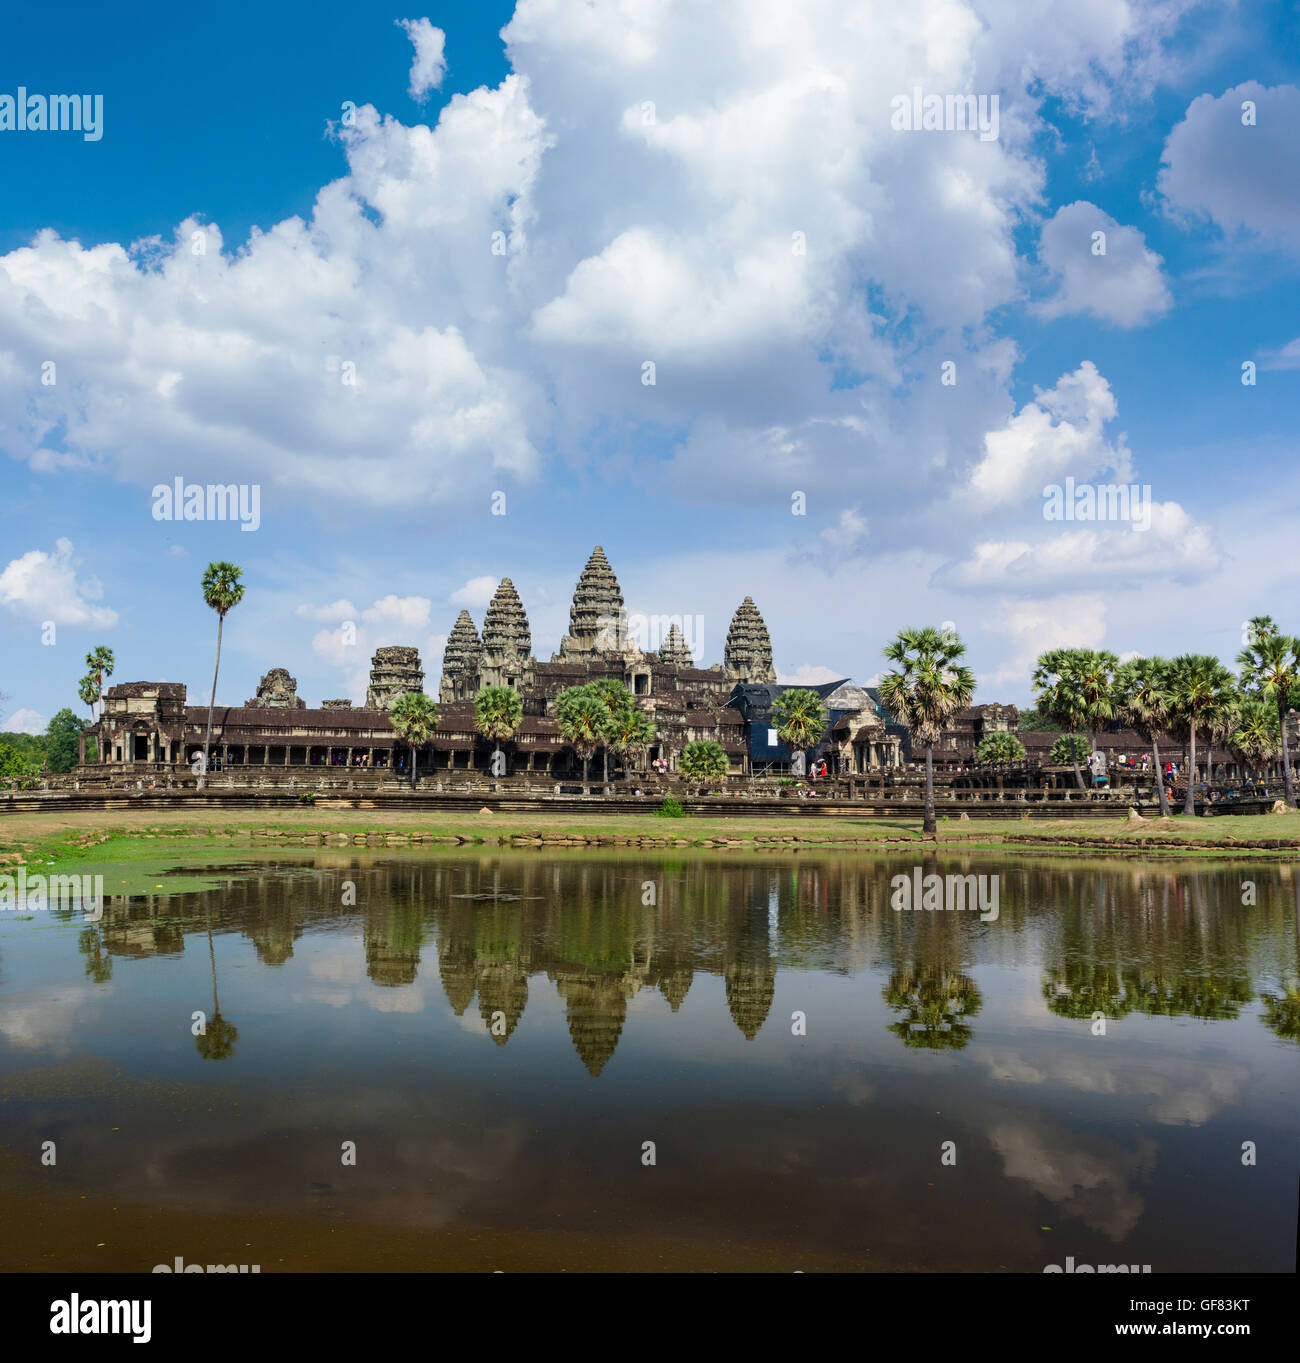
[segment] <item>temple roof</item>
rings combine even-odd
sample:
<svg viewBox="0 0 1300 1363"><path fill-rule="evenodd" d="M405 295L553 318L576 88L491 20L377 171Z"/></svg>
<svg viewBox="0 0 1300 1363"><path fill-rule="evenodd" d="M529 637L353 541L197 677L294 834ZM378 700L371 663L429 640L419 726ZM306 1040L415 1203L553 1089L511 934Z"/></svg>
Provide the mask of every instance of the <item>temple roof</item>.
<svg viewBox="0 0 1300 1363"><path fill-rule="evenodd" d="M743 674L748 681L775 681L770 637L764 621L751 596L746 596L734 615L729 628L724 653L724 662L727 669L734 674Z"/></svg>
<svg viewBox="0 0 1300 1363"><path fill-rule="evenodd" d="M504 577L501 581L487 609L482 636L482 648L484 652L499 656L513 654L523 660L531 654L531 637L529 623L517 591L509 577Z"/></svg>
<svg viewBox="0 0 1300 1363"><path fill-rule="evenodd" d="M473 673L478 666L482 651L482 644L475 626L467 610L462 609L448 637L443 656L443 672L452 674Z"/></svg>
<svg viewBox="0 0 1300 1363"><path fill-rule="evenodd" d="M695 665L693 657L678 624L673 623L658 652L659 660L664 663L693 669Z"/></svg>

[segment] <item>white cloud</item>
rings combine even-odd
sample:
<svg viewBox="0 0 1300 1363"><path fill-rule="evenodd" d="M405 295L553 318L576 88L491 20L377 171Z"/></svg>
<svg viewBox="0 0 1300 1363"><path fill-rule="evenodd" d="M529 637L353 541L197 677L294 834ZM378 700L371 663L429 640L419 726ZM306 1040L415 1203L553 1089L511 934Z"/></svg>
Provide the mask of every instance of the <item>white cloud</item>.
<svg viewBox="0 0 1300 1363"><path fill-rule="evenodd" d="M72 542L60 537L52 553L34 549L9 562L0 575L0 603L36 621L51 620L57 625L90 625L105 629L113 628L119 622L115 610L95 604L103 595L102 584L93 576L78 578L79 559L75 558Z"/></svg>
<svg viewBox="0 0 1300 1363"><path fill-rule="evenodd" d="M1162 273L1162 258L1147 248L1143 234L1133 227L1123 226L1093 204L1082 200L1061 207L1042 228L1038 258L1058 283L1056 294L1038 305L1036 310L1045 317L1086 314L1126 327L1138 326L1166 312L1173 304Z"/></svg>
<svg viewBox="0 0 1300 1363"><path fill-rule="evenodd" d="M342 622L348 620L355 620L359 614L357 608L348 599L341 599L332 603L321 606L314 606L308 603L297 605L294 609L294 613L298 618L321 623Z"/></svg>
<svg viewBox="0 0 1300 1363"><path fill-rule="evenodd" d="M14 712L3 726L8 732L36 735L43 734L48 726L48 719L44 716L31 709L25 708Z"/></svg>
<svg viewBox="0 0 1300 1363"><path fill-rule="evenodd" d="M432 602L427 598L417 596L403 597L390 593L361 612L361 619L371 626L384 626L411 631L422 630L428 626Z"/></svg>
<svg viewBox="0 0 1300 1363"><path fill-rule="evenodd" d="M415 53L410 73L409 92L414 99L423 100L430 91L440 86L446 71L445 49L445 34L442 30L433 26L427 18L412 20L395 20L396 24L406 32L414 47Z"/></svg>
<svg viewBox="0 0 1300 1363"><path fill-rule="evenodd" d="M1223 232L1255 234L1267 242L1300 249L1300 141L1294 132L1300 124L1300 88L1294 85L1265 86L1249 80L1216 97L1206 93L1194 99L1165 142L1158 185L1175 217L1209 217ZM1255 125L1243 124L1243 103L1255 103Z"/></svg>
<svg viewBox="0 0 1300 1363"><path fill-rule="evenodd" d="M1072 474L1079 482L1104 473L1112 473L1116 482L1129 482L1132 476L1130 455L1122 433L1113 444L1107 442L1103 427L1117 416L1117 406L1109 384L1091 361L1085 360L1075 372L1063 376L1052 389L1042 390L1001 428L984 434L984 458L973 468L968 491L980 505L991 506L1041 496L1043 487Z"/></svg>
<svg viewBox="0 0 1300 1363"><path fill-rule="evenodd" d="M464 607L486 607L490 602L498 585L498 579L492 576L481 576L471 579L450 595L448 599L452 604Z"/></svg>
<svg viewBox="0 0 1300 1363"><path fill-rule="evenodd" d="M1025 540L979 542L968 558L939 573L939 580L960 588L1002 588L1017 587L1035 592L1046 586L1108 581L1121 583L1150 582L1155 578L1172 577L1185 580L1204 577L1218 568L1223 561L1209 528L1196 524L1177 502L1150 504L1150 528L1141 531L1122 521L1066 529L1032 543Z"/></svg>
<svg viewBox="0 0 1300 1363"><path fill-rule="evenodd" d="M1024 687L1037 656L1050 649L1060 647L1100 648L1106 639L1106 604L1100 596L1077 593L1065 594L1034 601L1004 600L990 615L988 626L991 632L1005 636L1009 642L1010 654L993 673L979 678L981 686L1014 685Z"/></svg>
<svg viewBox="0 0 1300 1363"><path fill-rule="evenodd" d="M1266 354L1261 358L1260 367L1266 370L1289 370L1300 369L1300 338L1296 338L1277 350Z"/></svg>
<svg viewBox="0 0 1300 1363"><path fill-rule="evenodd" d="M778 669L778 684L790 686L815 686L843 679L846 674L820 665L812 665L804 664L790 672Z"/></svg>

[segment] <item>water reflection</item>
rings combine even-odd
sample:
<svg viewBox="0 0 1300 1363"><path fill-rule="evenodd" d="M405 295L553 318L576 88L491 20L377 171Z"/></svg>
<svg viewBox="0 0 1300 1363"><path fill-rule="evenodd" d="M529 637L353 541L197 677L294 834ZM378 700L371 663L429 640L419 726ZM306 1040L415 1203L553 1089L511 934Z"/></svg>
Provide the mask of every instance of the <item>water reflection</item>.
<svg viewBox="0 0 1300 1363"><path fill-rule="evenodd" d="M899 913L888 906L890 864L802 863L791 867L691 862L585 863L485 856L437 866L358 858L324 867L279 866L199 894L108 898L104 920L78 933L87 978L100 985L113 981L113 959L179 955L201 928L212 958L213 1016L199 1053L214 1059L230 1055L239 1031L220 1014L211 934L237 932L250 939L263 966L283 966L306 931L360 929L366 977L386 989L413 985L432 951L442 990L455 1016L464 1017L474 1001L485 1032L501 1047L514 1035L528 1007L530 978L545 977L563 1002L572 1044L591 1075L599 1076L618 1048L631 1002L642 990L657 990L677 1014L699 973L721 977L730 1018L747 1041L757 1037L771 1013L779 967L844 973L883 968L889 973L881 994L894 1016L887 1029L909 1047L959 1050L969 1044L984 999L970 972L977 960L1021 961L1032 952L1026 931L1042 946L1041 992L1049 1013L1065 1019L1121 1019L1132 1013L1228 1021L1258 998L1262 1021L1283 1039L1300 1040L1294 920L1300 880L1288 865L1251 868L1253 905L1240 905L1242 871L1221 866L1203 869L1046 862L1003 870L998 920L950 911ZM944 865L965 875L973 866L969 858Z"/></svg>
<svg viewBox="0 0 1300 1363"><path fill-rule="evenodd" d="M180 1252L229 1257L229 1228L206 1218L243 1215L238 1239L274 1266L356 1268L368 1225L388 1267L871 1267L1040 1271L1047 1262L1153 1262L1159 1271L1292 1267L1300 1007L1296 874L1290 865L967 859L927 861L921 871L1000 875L999 913L893 910L889 881L910 862L834 856L479 853L467 850L419 859L364 852L304 854L222 873L205 892L109 899L99 924L48 913L31 922L0 921L0 1096L6 1115L0 1265L140 1269ZM23 1163L53 1131L59 1142L58 1173ZM180 1207L179 1241L159 1247L152 1218ZM1238 1152L1246 1139L1271 1153L1244 1176ZM137 1246L121 1230L133 1206L147 1208ZM356 1142L360 1162L340 1174L341 1141ZM640 1161L644 1140L659 1145L652 1173ZM959 1151L956 1167L938 1163L947 1141ZM193 1011L207 1013L206 1031L191 1035Z"/></svg>

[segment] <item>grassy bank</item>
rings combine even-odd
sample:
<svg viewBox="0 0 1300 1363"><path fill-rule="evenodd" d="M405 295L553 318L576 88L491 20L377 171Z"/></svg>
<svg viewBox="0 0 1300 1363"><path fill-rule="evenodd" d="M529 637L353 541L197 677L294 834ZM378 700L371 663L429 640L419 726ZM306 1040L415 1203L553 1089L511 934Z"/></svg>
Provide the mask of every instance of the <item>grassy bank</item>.
<svg viewBox="0 0 1300 1363"><path fill-rule="evenodd" d="M969 850L1002 848L1033 853L1096 851L1109 855L1129 853L1148 856L1233 855L1300 857L1300 814L1105 821L982 820L941 822L936 839L925 839L918 820L831 816L817 821L696 816L671 820L647 815L595 816L585 813L460 813L319 809L304 807L221 816L203 808L160 816L148 811L45 812L7 816L0 822L0 859L8 863L129 863L179 851L196 854L282 846L364 845L403 848L463 845L541 847L654 845L774 849L892 850L911 845Z"/></svg>

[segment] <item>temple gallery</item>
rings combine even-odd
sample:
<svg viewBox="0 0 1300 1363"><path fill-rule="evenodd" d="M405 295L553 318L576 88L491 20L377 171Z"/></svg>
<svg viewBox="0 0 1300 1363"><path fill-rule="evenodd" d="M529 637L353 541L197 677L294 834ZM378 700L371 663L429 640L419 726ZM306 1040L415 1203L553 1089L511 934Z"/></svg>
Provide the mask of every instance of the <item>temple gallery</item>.
<svg viewBox="0 0 1300 1363"><path fill-rule="evenodd" d="M447 638L436 695L440 713L434 736L414 754L419 773L491 769L495 749L504 749L509 773L560 779L581 774L582 762L562 733L554 708L563 690L608 678L623 684L654 724L655 738L643 751L615 760L615 769L671 771L689 742L712 741L724 748L731 774L782 774L808 760L838 772L865 772L903 764L905 735L884 714L875 695L845 678L811 687L821 696L828 716L825 734L808 755L793 753L777 737L771 706L786 688L777 683L769 632L751 596L744 597L731 619L720 664L700 665L679 625L671 624L658 648L645 652L629 634L623 593L601 546L593 550L573 592L569 630L548 662L534 654L527 611L511 579L501 579L480 626L462 609ZM272 668L243 706L217 706L212 719L212 769L275 782L290 769L340 767L359 772L408 772L413 753L389 720L393 705L404 693L425 691L425 674L417 648L396 643L374 651L364 703L337 697L308 708L287 668ZM140 681L115 685L105 692L103 717L83 734L83 774L186 775L202 751L209 707L189 704L184 684ZM511 687L521 698L524 717L508 743L485 739L477 730L474 699L486 687ZM85 768L85 738L96 737L100 762Z"/></svg>

